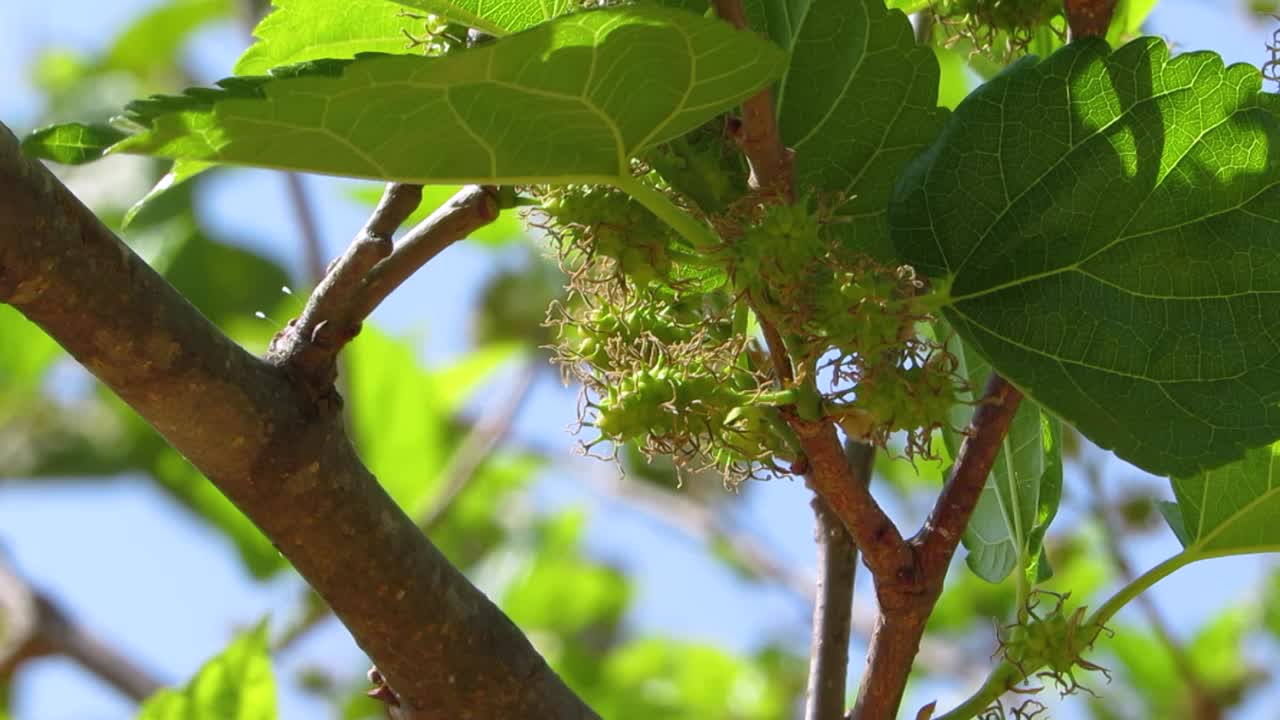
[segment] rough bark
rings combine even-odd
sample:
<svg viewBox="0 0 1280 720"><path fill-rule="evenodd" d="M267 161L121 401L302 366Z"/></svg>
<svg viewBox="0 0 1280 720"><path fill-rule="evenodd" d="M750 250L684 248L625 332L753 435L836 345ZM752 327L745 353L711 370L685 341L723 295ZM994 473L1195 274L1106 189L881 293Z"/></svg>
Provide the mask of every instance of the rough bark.
<svg viewBox="0 0 1280 720"><path fill-rule="evenodd" d="M588 718L596 715L563 684L509 619L447 561L391 499L356 456L336 403L319 401L284 370L251 355L226 337L105 227L45 168L22 157L12 133L0 124L0 301L12 305L56 339L73 357L135 409L200 470L256 524L333 609L397 694L405 716L415 718Z"/></svg>

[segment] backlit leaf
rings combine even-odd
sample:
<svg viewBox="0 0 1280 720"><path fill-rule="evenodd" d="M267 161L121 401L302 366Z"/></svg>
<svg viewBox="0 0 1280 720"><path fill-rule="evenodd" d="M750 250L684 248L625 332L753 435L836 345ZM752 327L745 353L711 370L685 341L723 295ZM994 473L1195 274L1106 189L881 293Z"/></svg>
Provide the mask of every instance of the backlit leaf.
<svg viewBox="0 0 1280 720"><path fill-rule="evenodd" d="M87 163L101 158L112 145L125 138L126 134L109 126L78 123L65 123L36 130L21 141L23 151L30 156L70 165Z"/></svg>
<svg viewBox="0 0 1280 720"><path fill-rule="evenodd" d="M498 183L513 184L541 181L604 181L630 175L630 158L645 149L685 133L770 82L781 69L782 53L766 42L725 23L655 6L634 6L579 13L494 42L443 57L369 56L347 61L322 61L293 67L269 78L232 78L221 82L221 89L198 89L180 97L159 97L131 104L128 119L148 129L117 144L113 150L187 159L432 184Z"/></svg>
<svg viewBox="0 0 1280 720"><path fill-rule="evenodd" d="M348 59L365 52L400 54L419 51L410 50L402 30L411 28L413 21L400 15L401 8L387 0L275 0L273 9L253 31L257 40L238 60L234 70L236 75L262 75L272 68L325 58Z"/></svg>
<svg viewBox="0 0 1280 720"><path fill-rule="evenodd" d="M274 679L271 670L266 626L263 622L255 629L234 640L222 653L208 661L184 688L162 690L142 704L136 720L273 720L277 717Z"/></svg>

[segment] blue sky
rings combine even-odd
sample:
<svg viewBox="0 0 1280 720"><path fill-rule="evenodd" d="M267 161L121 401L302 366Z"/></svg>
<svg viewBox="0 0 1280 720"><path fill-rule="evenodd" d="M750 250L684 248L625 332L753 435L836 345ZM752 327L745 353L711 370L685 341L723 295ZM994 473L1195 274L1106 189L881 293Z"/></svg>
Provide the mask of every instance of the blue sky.
<svg viewBox="0 0 1280 720"><path fill-rule="evenodd" d="M223 538L193 522L176 505L139 479L116 483L46 487L0 484L0 546L29 578L51 592L85 622L168 679L181 680L226 643L230 633L270 614L283 618L294 608L299 589L293 582L252 583ZM742 583L677 532L584 489L576 474L609 472L609 467L585 460L544 479L531 502L544 508L583 503L595 511L589 536L592 552L628 567L641 586L638 606L630 621L634 628L748 648L773 637L807 638L807 612L783 592L758 590ZM0 5L0 120L21 131L39 114L38 98L26 83L26 66L40 48L101 48L133 14L153 4L147 0L119 0L108 5L87 0L6 1ZM443 359L467 346L468 322L464 309L495 262L490 251L464 245L451 248L378 311L377 322L395 331L421 333L424 358ZM298 268L296 234L279 177L267 172L241 171L224 175L200 207L203 216L256 247ZM1236 13L1237 3L1163 0L1148 29L1173 40L1177 49L1213 49L1232 62L1264 63L1273 27ZM115 720L130 717L130 706L65 661L47 661L23 672L15 706L20 720ZM1195 566L1162 583L1155 595L1176 628L1189 628L1227 602L1246 601L1268 559L1246 558ZM797 482L777 481L753 487L742 520L798 570L811 571L813 554L807 493ZM573 395L549 381L540 384L517 425L518 435L568 452L574 440L562 430L573 418ZM344 199L345 182L308 177L328 253L337 254L363 221L363 210ZM283 671L317 661L350 674L363 670L361 658L339 626L329 625L283 660ZM189 64L206 81L226 74L243 45L238 31L229 27L201 34L193 49ZM1167 534L1137 546L1136 564L1147 568L1174 550L1174 540ZM321 708L294 690L282 696L283 718L316 717ZM1118 482L1134 473L1114 461L1107 466ZM1269 717L1258 702L1249 717ZM915 526L919 517L902 518L904 525ZM858 649L850 665L862 668Z"/></svg>

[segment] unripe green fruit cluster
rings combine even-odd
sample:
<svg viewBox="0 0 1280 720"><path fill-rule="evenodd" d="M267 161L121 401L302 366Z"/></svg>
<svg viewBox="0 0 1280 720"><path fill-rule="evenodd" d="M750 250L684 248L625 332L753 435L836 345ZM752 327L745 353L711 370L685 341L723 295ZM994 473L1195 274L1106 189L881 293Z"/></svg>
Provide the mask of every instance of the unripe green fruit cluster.
<svg viewBox="0 0 1280 720"><path fill-rule="evenodd" d="M1106 629L1086 623L1084 606L1078 607L1068 614L1064 609L1066 595L1056 596L1054 608L1042 615L1036 612L1035 599L1029 600L1029 606L1023 610L1023 621L1004 629L1000 638L1000 651L1006 659L1017 667L1031 669L1042 667L1048 668L1037 675L1053 679L1064 695L1081 688L1074 675L1076 668L1101 672L1110 680L1110 675L1106 669L1083 658L1083 653L1090 649L1096 635Z"/></svg>
<svg viewBox="0 0 1280 720"><path fill-rule="evenodd" d="M856 387L856 399L846 407L877 419L880 425L876 429L879 433L906 432L928 432L940 426L956 402L957 384L955 369L951 363L951 356L939 352L922 363L907 366L886 362L869 364L864 370L863 380Z"/></svg>
<svg viewBox="0 0 1280 720"><path fill-rule="evenodd" d="M1047 22L1062 11L1062 0L945 0L934 7L938 17L955 19L961 21L993 30L1015 34L1031 30Z"/></svg>
<svg viewBox="0 0 1280 720"><path fill-rule="evenodd" d="M569 185L547 189L543 194L541 210L551 221L551 226L566 246L561 251L577 251L589 257L612 258L619 273L638 285L643 286L669 277L672 265L668 255L668 248L673 238L671 230L651 212L625 194L606 186L590 185Z"/></svg>

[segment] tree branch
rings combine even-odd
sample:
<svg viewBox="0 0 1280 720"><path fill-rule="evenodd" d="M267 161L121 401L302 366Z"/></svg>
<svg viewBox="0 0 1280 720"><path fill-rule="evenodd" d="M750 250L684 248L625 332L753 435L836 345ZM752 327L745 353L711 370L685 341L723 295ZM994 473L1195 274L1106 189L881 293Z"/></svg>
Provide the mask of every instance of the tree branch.
<svg viewBox="0 0 1280 720"><path fill-rule="evenodd" d="M779 197L788 203L794 202L795 196L793 184L794 170L794 153L783 144L776 116L774 95L771 87L762 90L742 103L741 125L735 134L751 167L750 185L764 195ZM712 0L717 16L741 30L749 30L742 0Z"/></svg>
<svg viewBox="0 0 1280 720"><path fill-rule="evenodd" d="M394 233L421 203L421 186L389 182L379 203L364 226L341 257L334 261L310 296L300 316L281 332L282 345L291 355L281 355L280 362L299 367L320 386L331 384L336 371L336 356L343 346L358 333L360 318L353 321L349 308L370 270L378 263L392 254Z"/></svg>
<svg viewBox="0 0 1280 720"><path fill-rule="evenodd" d="M323 277L325 270L323 244L317 226L313 207L302 178L298 173L286 172L283 176L287 194L297 222L304 256L305 282L309 285L317 284Z"/></svg>
<svg viewBox="0 0 1280 720"><path fill-rule="evenodd" d="M839 720L844 715L852 619L852 607L858 557L858 549L839 518L828 508L821 496L815 495L811 502L815 515L815 540L818 546L818 596L814 605L810 662L805 715L806 720ZM846 454L855 481L868 484L876 452L870 444L850 440L846 447Z"/></svg>
<svg viewBox="0 0 1280 720"><path fill-rule="evenodd" d="M286 367L251 356L225 336L94 217L47 169L22 157L12 132L0 129L0 297L45 330L75 358L143 416L253 521L325 600L396 691L405 718L488 717L588 718L596 715L566 687L509 619L447 561L395 504L357 457L336 407L320 402ZM290 356L289 339L276 359Z"/></svg>
<svg viewBox="0 0 1280 720"><path fill-rule="evenodd" d="M973 416L967 436L958 453L953 473L946 483L922 529L911 542L918 547L925 575L940 580L944 577L963 533L976 506L1008 429L1022 398L1021 393L998 374L993 373L989 378L982 398Z"/></svg>
<svg viewBox="0 0 1280 720"><path fill-rule="evenodd" d="M130 659L78 623L45 594L33 588L4 564L0 562L0 615L5 621L4 644L0 648L0 678L9 677L23 662L43 656L62 655L72 660L131 700L141 702L161 688L164 684Z"/></svg>
<svg viewBox="0 0 1280 720"><path fill-rule="evenodd" d="M881 609L868 654L868 662L855 706L848 716L853 720L877 720L896 716L928 619L941 592L947 571L962 534L972 514L1022 395L1001 377L993 374L971 422L966 438L959 451L953 472L920 532L909 543L915 561L911 570L876 586Z"/></svg>

